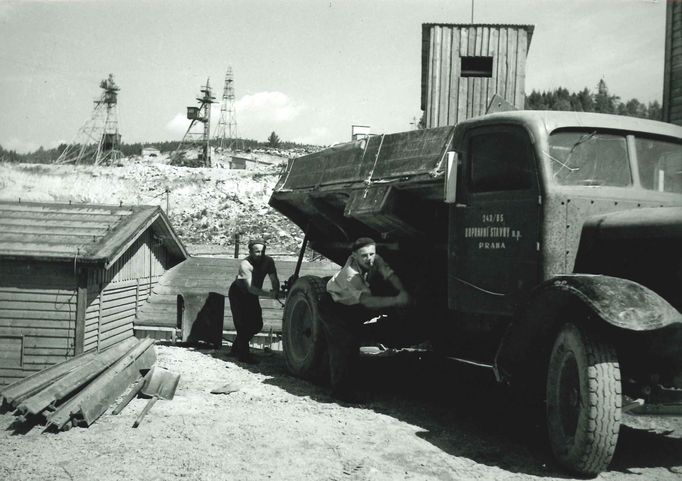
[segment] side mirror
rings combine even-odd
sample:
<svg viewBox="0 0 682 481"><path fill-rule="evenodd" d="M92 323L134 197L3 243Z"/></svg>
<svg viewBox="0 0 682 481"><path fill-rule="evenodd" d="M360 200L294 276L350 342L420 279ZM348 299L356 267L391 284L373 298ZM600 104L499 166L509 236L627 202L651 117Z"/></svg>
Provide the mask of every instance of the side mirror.
<svg viewBox="0 0 682 481"><path fill-rule="evenodd" d="M447 160L445 172L444 195L446 203L456 203L457 175L459 160L458 152L451 151L447 153Z"/></svg>

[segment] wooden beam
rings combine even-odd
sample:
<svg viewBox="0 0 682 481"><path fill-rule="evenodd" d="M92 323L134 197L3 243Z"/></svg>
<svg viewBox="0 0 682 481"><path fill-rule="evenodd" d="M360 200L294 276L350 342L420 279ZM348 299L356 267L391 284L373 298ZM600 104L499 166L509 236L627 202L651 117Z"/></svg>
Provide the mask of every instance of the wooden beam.
<svg viewBox="0 0 682 481"><path fill-rule="evenodd" d="M85 323L87 303L88 288L87 287L87 268L81 268L78 279L77 292L76 320L75 331L75 343L74 354L78 355L82 353L84 348L85 330Z"/></svg>

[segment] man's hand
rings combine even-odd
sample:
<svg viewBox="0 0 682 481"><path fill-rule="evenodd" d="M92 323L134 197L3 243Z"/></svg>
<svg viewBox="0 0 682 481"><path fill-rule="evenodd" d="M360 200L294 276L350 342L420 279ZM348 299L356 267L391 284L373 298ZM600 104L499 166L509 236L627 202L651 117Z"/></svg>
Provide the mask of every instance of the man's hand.
<svg viewBox="0 0 682 481"><path fill-rule="evenodd" d="M274 289L273 288L270 292L270 297L273 299L278 299L279 291Z"/></svg>
<svg viewBox="0 0 682 481"><path fill-rule="evenodd" d="M402 291L395 297L396 303L396 307L406 307L410 306L414 304L414 300L406 291Z"/></svg>

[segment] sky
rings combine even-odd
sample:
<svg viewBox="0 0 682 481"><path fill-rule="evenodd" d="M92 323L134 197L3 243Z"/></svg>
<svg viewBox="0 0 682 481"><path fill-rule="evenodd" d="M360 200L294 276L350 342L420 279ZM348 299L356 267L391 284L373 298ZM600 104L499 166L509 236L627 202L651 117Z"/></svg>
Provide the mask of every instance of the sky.
<svg viewBox="0 0 682 481"><path fill-rule="evenodd" d="M93 100L100 96L99 82L112 72L119 87L119 129L125 143L180 140L187 128L186 106L193 105L208 77L216 98L221 99L227 66L233 68L239 136L265 141L272 130L283 140L326 145L349 140L352 124L370 125L373 134L410 130L421 114L421 23L470 23L472 12L472 0L0 0L0 146L23 153L71 142L93 111ZM662 99L666 0L474 0L474 23L533 24L535 28L527 59L526 92L564 87L572 91L594 88L603 77L611 92L624 100L635 98L647 102ZM216 126L221 107L216 103L211 119Z"/></svg>

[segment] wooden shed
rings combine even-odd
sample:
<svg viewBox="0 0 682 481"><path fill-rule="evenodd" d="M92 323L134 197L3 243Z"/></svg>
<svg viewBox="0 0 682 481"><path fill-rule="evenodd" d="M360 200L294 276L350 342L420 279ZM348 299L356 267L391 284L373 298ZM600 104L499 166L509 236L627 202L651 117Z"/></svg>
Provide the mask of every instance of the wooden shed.
<svg viewBox="0 0 682 481"><path fill-rule="evenodd" d="M669 122L682 126L682 2L678 1L668 0L666 19L666 34L665 47L664 70L663 115L663 120Z"/></svg>
<svg viewBox="0 0 682 481"><path fill-rule="evenodd" d="M0 202L0 385L7 384L81 352L105 349L133 335L133 321L138 310L164 272L188 257L186 250L173 230L167 217L158 206L122 206L13 202Z"/></svg>
<svg viewBox="0 0 682 481"><path fill-rule="evenodd" d="M495 94L520 109L524 108L526 59L534 29L533 25L465 24L429 24L422 25L422 85L421 104L427 128L452 125L469 118L485 114Z"/></svg>

